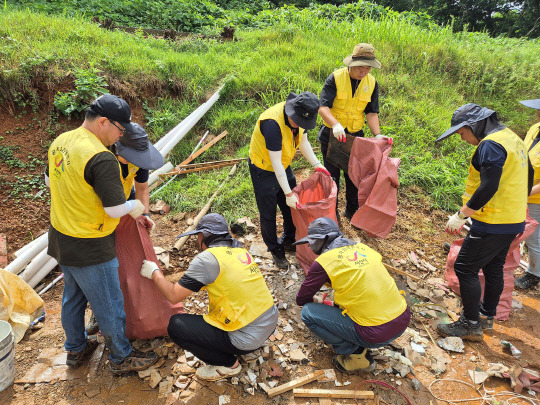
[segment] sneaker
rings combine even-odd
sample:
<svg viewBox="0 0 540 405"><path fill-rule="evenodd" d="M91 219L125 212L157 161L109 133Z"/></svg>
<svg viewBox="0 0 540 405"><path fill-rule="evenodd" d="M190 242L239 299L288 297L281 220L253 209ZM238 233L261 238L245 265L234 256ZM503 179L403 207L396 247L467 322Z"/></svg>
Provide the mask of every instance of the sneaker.
<svg viewBox="0 0 540 405"><path fill-rule="evenodd" d="M482 330L491 330L493 329L494 317L492 316L482 315L484 314L480 313L479 317Z"/></svg>
<svg viewBox="0 0 540 405"><path fill-rule="evenodd" d="M482 328L480 322L475 325L462 316L457 320L458 321L448 324L438 324L437 327L438 332L443 336L452 337L459 337L466 340L472 340L474 341L483 340L483 335Z"/></svg>
<svg viewBox="0 0 540 405"><path fill-rule="evenodd" d="M98 344L97 340L87 340L86 345L82 351L78 352L68 351L66 362L66 365L73 368L79 367L84 359L86 357L92 353L96 348Z"/></svg>
<svg viewBox="0 0 540 405"><path fill-rule="evenodd" d="M525 272L523 276L515 279L514 281L514 285L516 288L526 290L524 289L529 289L533 288L538 285L540 281L540 277L539 277L528 272Z"/></svg>
<svg viewBox="0 0 540 405"><path fill-rule="evenodd" d="M94 313L92 312L91 316L88 323L87 323L85 327L88 336L89 335L94 335L98 333L99 331L99 326L95 317Z"/></svg>
<svg viewBox="0 0 540 405"><path fill-rule="evenodd" d="M243 366L239 365L235 368L230 367L209 365L206 365L198 368L195 375L198 379L208 381L214 381L230 377L236 376L240 374Z"/></svg>
<svg viewBox="0 0 540 405"><path fill-rule="evenodd" d="M367 351L365 348L360 354L338 355L334 356L333 361L335 367L340 371L344 373L350 373L359 371L362 372L370 372L376 369L376 364L374 360L371 355Z"/></svg>
<svg viewBox="0 0 540 405"><path fill-rule="evenodd" d="M289 263L285 256L284 249L281 247L271 252L274 263L279 269L288 269L289 265Z"/></svg>
<svg viewBox="0 0 540 405"><path fill-rule="evenodd" d="M278 242L282 247L283 245L284 250L288 252L296 252L296 248L297 247L292 244L296 241L295 240L294 238L287 238L282 235L279 239L278 237Z"/></svg>
<svg viewBox="0 0 540 405"><path fill-rule="evenodd" d="M131 354L125 358L121 363L117 364L111 361L110 366L111 372L114 374L121 374L126 373L132 371L138 371L143 370L153 365L158 361L158 357L156 353L152 351L146 353L133 349L132 350Z"/></svg>

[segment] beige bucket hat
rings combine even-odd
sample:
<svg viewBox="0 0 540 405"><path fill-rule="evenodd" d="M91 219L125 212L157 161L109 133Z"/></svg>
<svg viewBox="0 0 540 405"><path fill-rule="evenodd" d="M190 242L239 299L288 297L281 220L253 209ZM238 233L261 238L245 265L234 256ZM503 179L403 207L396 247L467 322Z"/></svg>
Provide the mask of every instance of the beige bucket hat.
<svg viewBox="0 0 540 405"><path fill-rule="evenodd" d="M352 54L344 59L343 62L347 67L360 66L370 66L377 69L381 68L380 62L376 59L375 54L374 48L371 44L365 43L360 43L355 46Z"/></svg>

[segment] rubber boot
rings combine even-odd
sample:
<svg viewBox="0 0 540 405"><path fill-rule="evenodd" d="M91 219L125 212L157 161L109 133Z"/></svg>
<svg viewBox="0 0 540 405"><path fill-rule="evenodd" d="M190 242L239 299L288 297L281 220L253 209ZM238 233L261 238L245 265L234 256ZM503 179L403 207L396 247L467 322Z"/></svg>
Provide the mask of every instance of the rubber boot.
<svg viewBox="0 0 540 405"><path fill-rule="evenodd" d="M364 372L370 372L374 370L376 366L375 362L371 356L365 348L360 354L336 355L333 360L335 367L340 371L346 373L350 373L359 371Z"/></svg>

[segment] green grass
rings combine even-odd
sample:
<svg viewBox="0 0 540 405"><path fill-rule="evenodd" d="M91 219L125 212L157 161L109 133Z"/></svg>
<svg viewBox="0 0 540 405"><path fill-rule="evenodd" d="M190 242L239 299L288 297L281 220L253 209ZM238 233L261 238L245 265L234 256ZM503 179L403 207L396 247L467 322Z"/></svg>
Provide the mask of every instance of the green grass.
<svg viewBox="0 0 540 405"><path fill-rule="evenodd" d="M352 8L335 21L325 18L335 7L320 7L301 10L290 8L261 12L258 17L264 28L237 29L238 42L224 42L195 38L176 43L101 29L80 17L68 18L8 10L0 15L0 101L8 102L14 92L36 98L32 81L39 77L51 84L65 83L65 77L76 68L94 66L103 72L112 91L131 96L145 106L149 132L153 141L161 137L209 96L224 81L228 80L220 99L172 153L173 162L178 163L187 157L206 129L216 134L226 129L230 134L202 156L205 161L247 155L250 136L257 117L265 108L283 100L290 91L320 91L327 76L341 64L357 42L372 42L383 69L372 71L380 86L381 113L380 118L384 133L396 137L392 156L401 157L400 178L402 186L417 185L430 196L434 206L450 210L458 206L472 149L454 136L438 145L432 143L449 125L452 112L463 103L474 102L494 109L502 121L522 136L534 121L535 112L519 105L519 100L537 97L540 92L540 42L513 39L491 38L483 34L463 33L453 34L450 29L425 24L420 26L395 13L377 14L370 18ZM226 174L215 172L190 175L170 186L160 197L182 210L199 210ZM238 171L236 187L226 187L213 208L232 218L255 210L248 172L245 168ZM157 87L156 97L143 97ZM316 131L311 131L310 140L316 145Z"/></svg>

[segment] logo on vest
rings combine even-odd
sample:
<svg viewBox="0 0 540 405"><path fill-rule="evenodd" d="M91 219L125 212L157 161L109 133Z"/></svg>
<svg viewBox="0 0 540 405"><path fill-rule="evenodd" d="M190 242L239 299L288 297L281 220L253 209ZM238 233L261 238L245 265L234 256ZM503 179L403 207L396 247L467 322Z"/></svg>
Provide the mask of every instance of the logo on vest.
<svg viewBox="0 0 540 405"><path fill-rule="evenodd" d="M246 257L244 260L244 254L238 254L237 257L240 262L245 265L249 265L252 263L252 259L250 255L246 251L245 256Z"/></svg>
<svg viewBox="0 0 540 405"><path fill-rule="evenodd" d="M368 85L364 85L363 87L363 91L366 93L369 92L369 87Z"/></svg>
<svg viewBox="0 0 540 405"><path fill-rule="evenodd" d="M357 261L359 255L365 258L367 256L357 252L358 251L355 251L353 256L347 256L347 259L350 261Z"/></svg>
<svg viewBox="0 0 540 405"><path fill-rule="evenodd" d="M65 161L64 157L62 153L58 153L54 158L54 166L52 170L52 175L56 180L60 179L60 178L64 171L64 165Z"/></svg>

